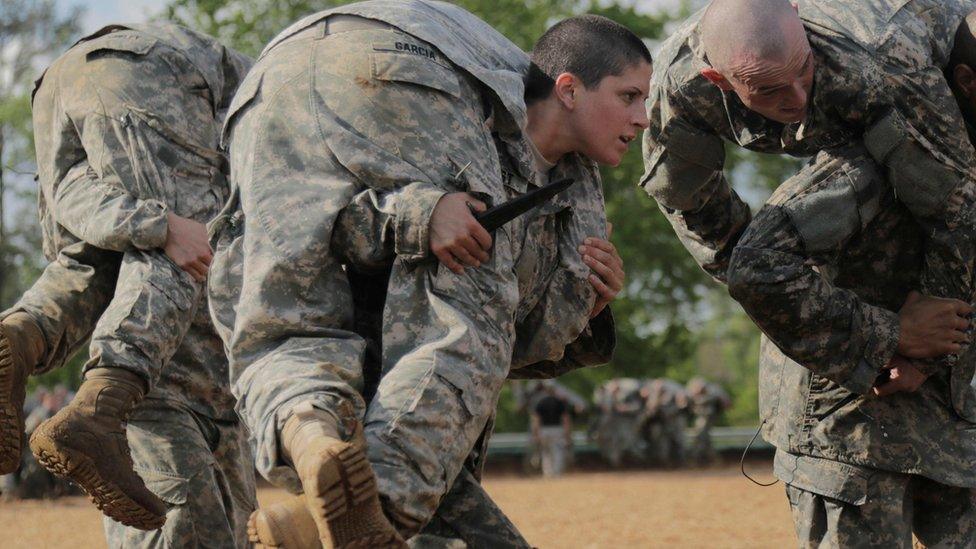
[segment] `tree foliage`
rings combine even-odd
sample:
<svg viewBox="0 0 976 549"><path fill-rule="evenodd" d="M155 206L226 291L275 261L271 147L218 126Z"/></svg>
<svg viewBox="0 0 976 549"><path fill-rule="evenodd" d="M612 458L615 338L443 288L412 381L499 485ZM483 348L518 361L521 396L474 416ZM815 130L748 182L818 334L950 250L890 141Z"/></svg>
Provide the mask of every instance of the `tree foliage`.
<svg viewBox="0 0 976 549"><path fill-rule="evenodd" d="M54 0L0 0L0 311L12 304L40 273L44 263L41 253L41 238L35 209L37 189L32 179L35 171L34 148L30 109L30 97L34 81L49 62L76 39L79 31L77 24L81 11L78 7L66 12L58 9ZM73 381L77 378L78 366L83 357L78 357L68 367L31 383L49 384L58 381Z"/></svg>

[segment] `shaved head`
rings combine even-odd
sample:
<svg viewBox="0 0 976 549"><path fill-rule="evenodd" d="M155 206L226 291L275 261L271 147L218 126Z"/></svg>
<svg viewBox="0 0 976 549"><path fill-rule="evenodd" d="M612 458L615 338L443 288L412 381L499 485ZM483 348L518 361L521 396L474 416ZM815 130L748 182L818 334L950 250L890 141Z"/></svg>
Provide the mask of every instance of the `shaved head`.
<svg viewBox="0 0 976 549"><path fill-rule="evenodd" d="M700 23L700 33L709 66L701 70L702 75L723 90L734 91L747 108L777 122L786 123L798 122L805 117L812 85L815 60L801 20L792 4L786 0L712 0Z"/></svg>
<svg viewBox="0 0 976 549"><path fill-rule="evenodd" d="M701 22L701 33L708 61L719 73L734 72L738 66L762 60L781 60L797 33L803 33L802 24L793 6L786 0L713 0L707 9Z"/></svg>

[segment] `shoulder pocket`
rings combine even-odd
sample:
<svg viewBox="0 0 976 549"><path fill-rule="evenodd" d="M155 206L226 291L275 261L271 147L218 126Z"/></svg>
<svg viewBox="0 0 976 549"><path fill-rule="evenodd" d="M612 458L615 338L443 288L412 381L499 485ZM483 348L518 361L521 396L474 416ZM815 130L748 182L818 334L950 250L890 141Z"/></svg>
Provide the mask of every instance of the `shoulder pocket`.
<svg viewBox="0 0 976 549"><path fill-rule="evenodd" d="M845 160L834 157L822 156L782 186L795 191L795 195L789 198L778 196L776 201L782 199L783 206L801 237L808 253L821 253L833 250L866 227L875 217L879 211L885 185L875 164L867 155Z"/></svg>
<svg viewBox="0 0 976 549"><path fill-rule="evenodd" d="M460 85L457 74L454 70L427 56L422 54L382 50L376 51L378 47L374 45L374 50L371 54L371 63L372 77L378 80L402 82L422 86L440 91L455 97L460 97Z"/></svg>
<svg viewBox="0 0 976 549"><path fill-rule="evenodd" d="M98 38L86 44L83 43L81 47L85 49L86 59L90 60L100 54L107 54L113 52L119 52L142 56L147 54L157 43L157 39L136 32L128 31L118 31Z"/></svg>

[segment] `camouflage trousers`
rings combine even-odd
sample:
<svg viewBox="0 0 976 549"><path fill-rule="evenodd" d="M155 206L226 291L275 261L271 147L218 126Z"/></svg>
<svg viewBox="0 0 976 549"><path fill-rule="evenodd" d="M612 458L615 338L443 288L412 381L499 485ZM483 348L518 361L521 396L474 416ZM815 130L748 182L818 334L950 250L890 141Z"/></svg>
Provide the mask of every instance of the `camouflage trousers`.
<svg viewBox="0 0 976 549"><path fill-rule="evenodd" d="M878 547L911 549L914 535L922 546L930 548L969 548L976 542L976 489L948 486L920 476L889 472L803 456L789 456L777 451L777 476L786 482L786 493L789 500L799 544L803 548L837 548Z"/></svg>
<svg viewBox="0 0 976 549"><path fill-rule="evenodd" d="M248 546L246 527L247 519L256 507L255 482L252 458L243 426L238 421L219 421L203 416L181 406L150 398L142 402L129 419L127 433L135 468L150 490L169 505L165 524L160 530L146 531L127 527L106 517L103 522L108 547L143 547L147 548L192 547L230 548Z"/></svg>
<svg viewBox="0 0 976 549"><path fill-rule="evenodd" d="M475 475L465 467L455 480L450 490L441 501L433 518L420 533L408 540L408 544L414 548L425 549L484 549L504 548L519 549L532 547L484 490Z"/></svg>
<svg viewBox="0 0 976 549"><path fill-rule="evenodd" d="M90 359L84 368L111 367L123 368L141 376L151 388L159 379L162 368L175 353L187 331L203 296L200 286L159 251L133 251L121 253L99 249L82 242L75 242L59 250L57 258L47 265L39 278L14 306L1 314L0 318L19 311L29 314L42 330L47 344L47 357L34 371L39 374L61 366L90 337Z"/></svg>
<svg viewBox="0 0 976 549"><path fill-rule="evenodd" d="M567 442L565 430L562 426L544 426L540 427L539 438L539 450L540 454L542 471L544 476L551 477L560 476L565 470L568 459L567 454L572 451Z"/></svg>

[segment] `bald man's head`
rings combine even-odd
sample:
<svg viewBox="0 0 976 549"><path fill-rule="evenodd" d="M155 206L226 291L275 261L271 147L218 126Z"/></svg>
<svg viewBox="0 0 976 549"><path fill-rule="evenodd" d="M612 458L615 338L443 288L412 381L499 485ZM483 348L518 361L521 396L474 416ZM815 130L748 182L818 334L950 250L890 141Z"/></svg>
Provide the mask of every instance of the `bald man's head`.
<svg viewBox="0 0 976 549"><path fill-rule="evenodd" d="M789 42L788 33L803 32L802 25L794 8L787 0L715 0L709 5L701 22L701 33L707 57L711 66L722 72L734 69L737 64L753 59L777 59L783 55L784 46Z"/></svg>
<svg viewBox="0 0 976 549"><path fill-rule="evenodd" d="M813 59L802 23L793 5L786 0L714 0L709 6L700 23L701 37L710 68L702 71L707 78L723 89L735 91L747 107L771 119L782 122L793 122L801 120L806 111L808 96L812 83Z"/></svg>

